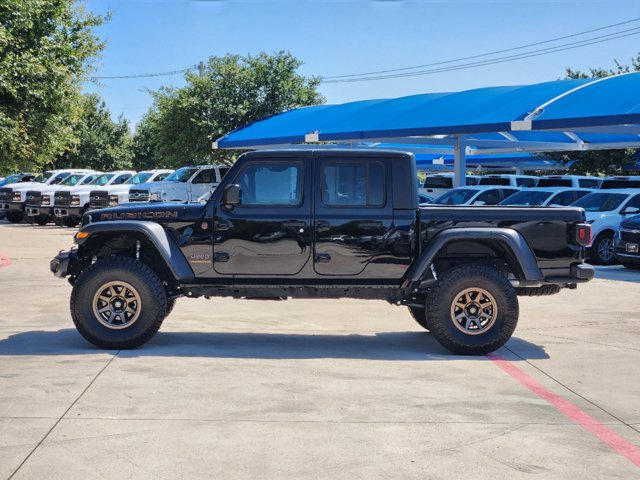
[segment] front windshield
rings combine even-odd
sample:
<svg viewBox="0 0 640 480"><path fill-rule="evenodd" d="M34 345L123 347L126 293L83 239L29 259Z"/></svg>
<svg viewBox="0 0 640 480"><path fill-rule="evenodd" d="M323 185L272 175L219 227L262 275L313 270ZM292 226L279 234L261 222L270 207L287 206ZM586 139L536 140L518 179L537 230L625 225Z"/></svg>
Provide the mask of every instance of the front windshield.
<svg viewBox="0 0 640 480"><path fill-rule="evenodd" d="M54 173L50 171L46 171L46 172L37 175L32 181L32 182L37 183L45 183L53 174Z"/></svg>
<svg viewBox="0 0 640 480"><path fill-rule="evenodd" d="M627 199L629 195L625 194L601 193L592 193L585 196L581 199L573 203L572 206L581 207L588 212L601 212L612 211L616 209Z"/></svg>
<svg viewBox="0 0 640 480"><path fill-rule="evenodd" d="M100 175L98 174L88 175L84 180L83 179L80 183L80 185L85 185L90 184Z"/></svg>
<svg viewBox="0 0 640 480"><path fill-rule="evenodd" d="M552 192L538 191L522 191L514 194L507 198L500 203L502 205L535 206L542 205L552 194Z"/></svg>
<svg viewBox="0 0 640 480"><path fill-rule="evenodd" d="M17 182L20 180L20 175L18 174L14 174L7 176L4 180L0 181L0 185L5 185Z"/></svg>
<svg viewBox="0 0 640 480"><path fill-rule="evenodd" d="M191 177L198 169L191 167L184 167L179 169L172 174L167 177L164 181L171 182L169 181L180 182L187 182Z"/></svg>
<svg viewBox="0 0 640 480"><path fill-rule="evenodd" d="M64 173L59 173L50 181L50 185L57 185L59 184L69 176L70 176L70 173L66 172L62 172Z"/></svg>
<svg viewBox="0 0 640 480"><path fill-rule="evenodd" d="M135 175L125 182L125 184L138 185L146 183L153 174L150 172L140 172Z"/></svg>
<svg viewBox="0 0 640 480"><path fill-rule="evenodd" d="M103 174L99 176L94 180L90 183L93 185L103 186L107 184L109 181L114 175L115 174Z"/></svg>
<svg viewBox="0 0 640 480"><path fill-rule="evenodd" d="M86 174L71 174L60 183L60 185L69 186L73 186L77 184L85 175Z"/></svg>
<svg viewBox="0 0 640 480"><path fill-rule="evenodd" d="M432 202L433 204L446 205L458 205L466 203L475 195L481 190L474 189L463 189L455 190L455 189L445 193L437 198Z"/></svg>

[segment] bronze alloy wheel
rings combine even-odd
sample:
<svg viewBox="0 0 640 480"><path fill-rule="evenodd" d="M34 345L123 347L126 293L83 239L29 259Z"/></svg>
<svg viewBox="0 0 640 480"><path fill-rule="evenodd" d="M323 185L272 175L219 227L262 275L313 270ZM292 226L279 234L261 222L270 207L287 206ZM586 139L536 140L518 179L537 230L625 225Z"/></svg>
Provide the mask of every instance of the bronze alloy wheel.
<svg viewBox="0 0 640 480"><path fill-rule="evenodd" d="M475 287L462 290L455 297L451 305L450 312L451 320L455 327L463 333L470 335L477 335L485 332L493 326L498 315L498 308L496 300L487 290Z"/></svg>
<svg viewBox="0 0 640 480"><path fill-rule="evenodd" d="M112 281L104 284L97 290L93 298L93 311L96 318L102 325L110 329L118 330L128 328L137 320L140 315L142 304L140 295L136 289L129 283L122 281Z"/></svg>

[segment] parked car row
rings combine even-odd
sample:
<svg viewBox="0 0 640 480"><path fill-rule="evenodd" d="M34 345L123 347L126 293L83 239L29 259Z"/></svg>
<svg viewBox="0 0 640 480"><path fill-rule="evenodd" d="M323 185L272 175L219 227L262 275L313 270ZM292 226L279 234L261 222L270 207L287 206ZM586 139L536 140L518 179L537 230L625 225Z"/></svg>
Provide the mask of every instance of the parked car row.
<svg viewBox="0 0 640 480"><path fill-rule="evenodd" d="M520 187L526 188L541 187L568 187L594 189L640 188L640 176L618 176L603 178L590 176L568 175L549 175L540 177L527 175L499 174L501 175L466 175L466 186L485 185ZM453 173L439 173L437 174L429 174L418 188L421 194L436 197L453 188Z"/></svg>
<svg viewBox="0 0 640 480"><path fill-rule="evenodd" d="M591 263L609 265L618 262L631 268L640 263L640 254L637 249L640 244L640 219L631 219L633 215L640 214L640 188L626 188L599 190L576 187L546 187L524 188L475 185L453 188L432 200L421 205L470 205L483 206L487 205L545 207L574 206L585 209L586 219L592 229L592 241L589 245Z"/></svg>
<svg viewBox="0 0 640 480"><path fill-rule="evenodd" d="M0 212L9 222L16 223L24 221L41 225L53 222L61 226L76 226L86 211L118 205L132 201L194 201L212 191L218 185L228 168L216 165L201 165L182 168L176 171L165 169L151 170L139 172L131 171L121 171L101 172L85 169L50 170L39 175L25 174L16 174L15 179L27 178L28 182L17 180L0 186Z"/></svg>

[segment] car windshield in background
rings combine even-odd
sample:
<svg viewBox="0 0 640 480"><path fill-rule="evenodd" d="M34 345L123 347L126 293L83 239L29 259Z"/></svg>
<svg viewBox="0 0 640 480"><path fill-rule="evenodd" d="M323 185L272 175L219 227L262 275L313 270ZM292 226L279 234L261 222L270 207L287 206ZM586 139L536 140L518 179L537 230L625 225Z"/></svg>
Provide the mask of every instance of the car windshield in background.
<svg viewBox="0 0 640 480"><path fill-rule="evenodd" d="M599 212L612 211L616 209L627 199L629 195L625 194L601 193L592 193L573 203L572 206L580 207L589 212Z"/></svg>
<svg viewBox="0 0 640 480"><path fill-rule="evenodd" d="M447 205L458 205L466 203L481 190L474 189L461 189L459 190L452 190L442 195L434 200L432 204Z"/></svg>
<svg viewBox="0 0 640 480"><path fill-rule="evenodd" d="M103 174L99 176L96 179L90 183L93 185L103 186L106 185L109 181L114 175L115 174Z"/></svg>
<svg viewBox="0 0 640 480"><path fill-rule="evenodd" d="M58 173L51 182L52 185L57 185L59 184L69 176L70 176L70 173L65 172L63 173Z"/></svg>
<svg viewBox="0 0 640 480"><path fill-rule="evenodd" d="M73 174L71 175L70 175L61 182L60 185L69 186L73 186L77 184L85 175L86 174Z"/></svg>
<svg viewBox="0 0 640 480"><path fill-rule="evenodd" d="M85 185L90 184L100 175L96 174L95 175L91 175L86 177L81 183L80 181L80 185Z"/></svg>
<svg viewBox="0 0 640 480"><path fill-rule="evenodd" d="M602 183L600 188L604 190L605 189L632 188L640 188L640 180L635 180L613 179L608 180L604 180Z"/></svg>
<svg viewBox="0 0 640 480"><path fill-rule="evenodd" d="M132 177L124 183L127 184L134 185L138 185L146 183L148 179L154 174L150 172L140 172Z"/></svg>
<svg viewBox="0 0 640 480"><path fill-rule="evenodd" d="M534 191L520 191L510 196L506 199L501 202L500 205L510 205L529 206L533 206L542 205L554 192Z"/></svg>
<svg viewBox="0 0 640 480"><path fill-rule="evenodd" d="M480 185L492 185L509 186L510 184L510 179L508 178L492 177L485 177L480 179L479 184Z"/></svg>
<svg viewBox="0 0 640 480"><path fill-rule="evenodd" d="M572 179L561 179L563 178L555 179L550 178L544 179L546 178L540 178L537 185L539 187L572 187Z"/></svg>
<svg viewBox="0 0 640 480"><path fill-rule="evenodd" d="M32 182L39 183L45 183L53 174L53 172L49 171L47 171L43 173L36 176L32 181Z"/></svg>
<svg viewBox="0 0 640 480"><path fill-rule="evenodd" d="M172 174L167 177L164 181L171 182L169 181L180 182L187 182L191 177L198 169L190 167L183 167L176 171Z"/></svg>
<svg viewBox="0 0 640 480"><path fill-rule="evenodd" d="M427 176L423 184L423 188L452 188L453 184L453 181L451 177L437 177L435 176L431 177Z"/></svg>
<svg viewBox="0 0 640 480"><path fill-rule="evenodd" d="M19 174L12 174L5 178L4 180L0 181L0 185L5 185L17 182L21 179L19 178L21 178Z"/></svg>

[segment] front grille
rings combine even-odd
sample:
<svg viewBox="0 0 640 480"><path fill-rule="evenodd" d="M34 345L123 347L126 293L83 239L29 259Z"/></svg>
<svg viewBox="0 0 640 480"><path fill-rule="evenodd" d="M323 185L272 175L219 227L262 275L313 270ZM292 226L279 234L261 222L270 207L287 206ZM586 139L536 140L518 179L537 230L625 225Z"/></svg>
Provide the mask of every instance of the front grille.
<svg viewBox="0 0 640 480"><path fill-rule="evenodd" d="M148 190L138 189L131 189L129 193L129 201L132 202L144 202L149 201L149 192Z"/></svg>
<svg viewBox="0 0 640 480"><path fill-rule="evenodd" d="M71 193L67 191L56 191L55 194L54 205L57 206L64 207L68 207L70 206L71 198Z"/></svg>
<svg viewBox="0 0 640 480"><path fill-rule="evenodd" d="M109 199L107 191L90 191L90 208L103 208L108 206Z"/></svg>
<svg viewBox="0 0 640 480"><path fill-rule="evenodd" d="M13 193L12 188L0 188L0 202L10 202L12 201Z"/></svg>
<svg viewBox="0 0 640 480"><path fill-rule="evenodd" d="M26 194L26 204L29 205L33 205L40 206L41 202L41 196L42 196L41 192L37 191L27 191Z"/></svg>
<svg viewBox="0 0 640 480"><path fill-rule="evenodd" d="M627 242L640 243L640 232L621 230L620 232L620 236L621 240Z"/></svg>

